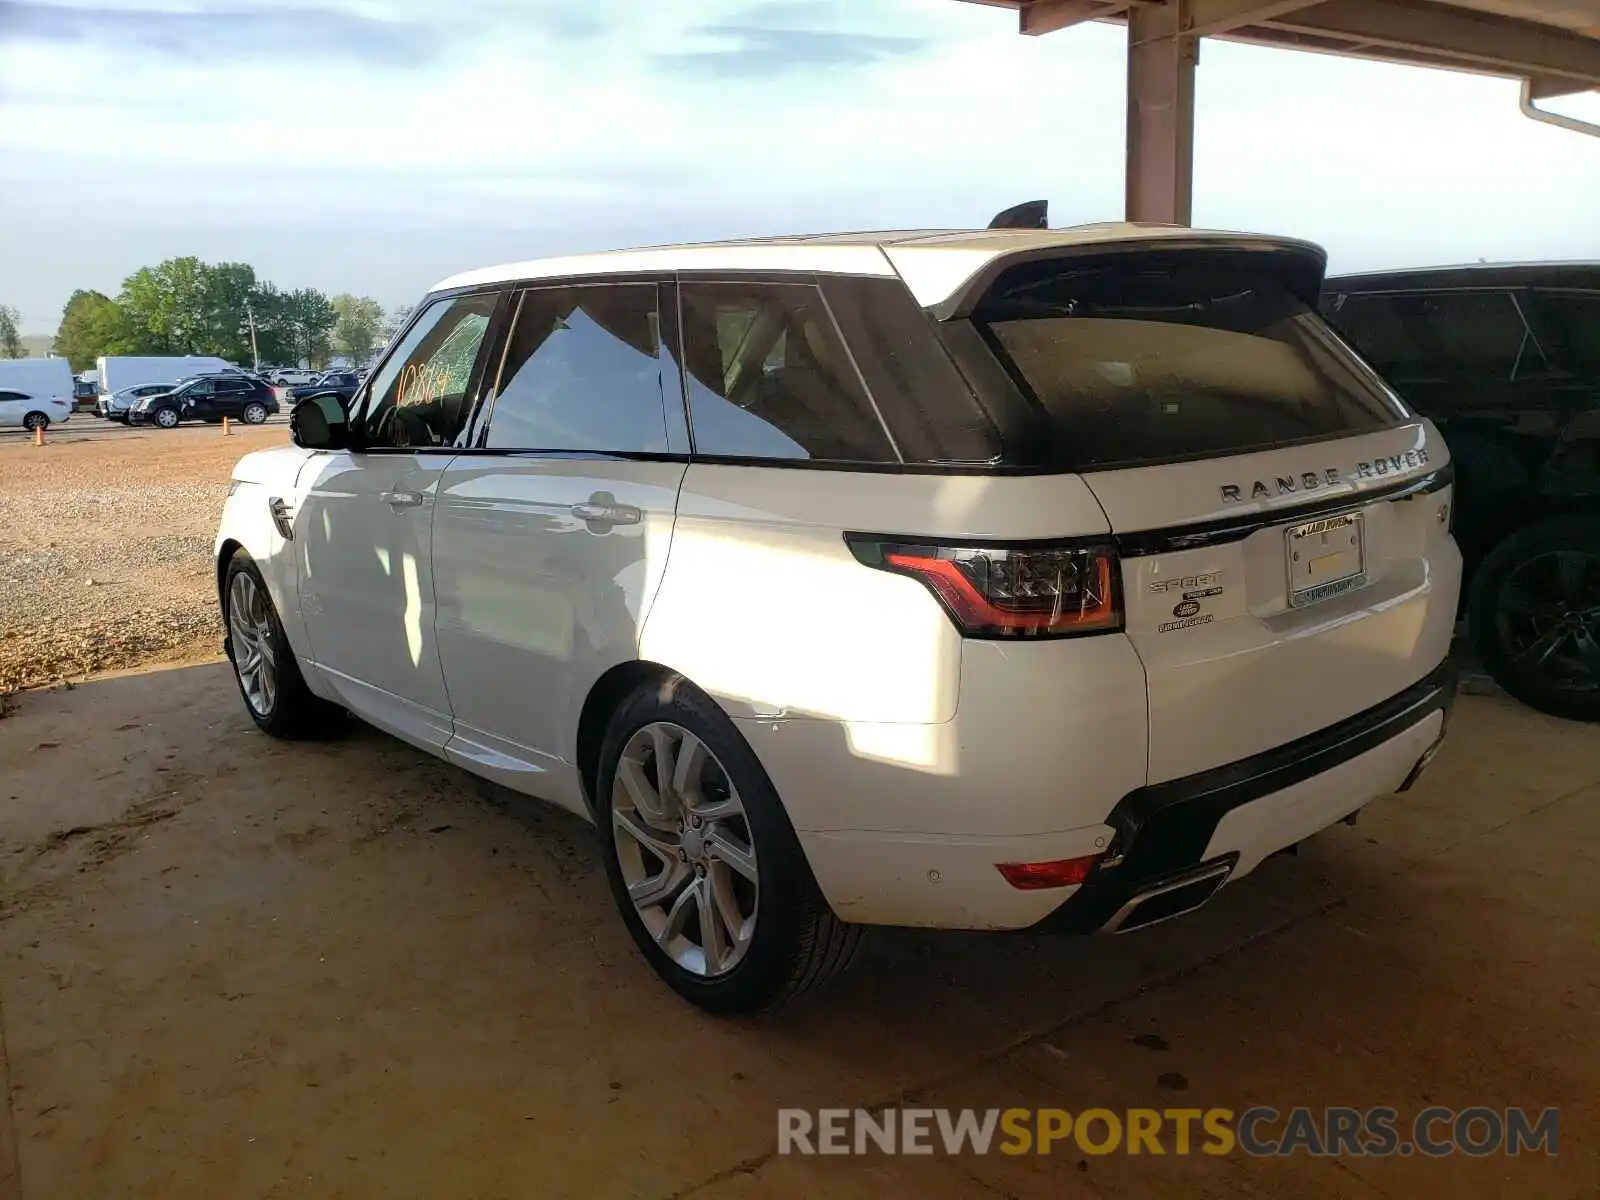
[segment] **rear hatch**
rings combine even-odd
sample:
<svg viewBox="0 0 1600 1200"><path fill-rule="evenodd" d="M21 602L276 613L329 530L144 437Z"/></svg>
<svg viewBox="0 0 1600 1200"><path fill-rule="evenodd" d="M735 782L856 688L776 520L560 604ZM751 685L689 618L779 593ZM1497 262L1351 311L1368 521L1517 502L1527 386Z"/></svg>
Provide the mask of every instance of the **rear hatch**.
<svg viewBox="0 0 1600 1200"><path fill-rule="evenodd" d="M1284 254L1200 246L1053 258L1000 271L972 312L973 323L1031 407L1040 459L1079 471L1105 511L1119 549L1127 632L1146 668L1152 783L1246 758L1333 724L1406 689L1438 665L1447 651L1459 584L1459 559L1448 536L1449 455L1433 426L1410 415L1390 390L1339 341L1314 310L1319 270L1308 270L1303 247Z"/></svg>

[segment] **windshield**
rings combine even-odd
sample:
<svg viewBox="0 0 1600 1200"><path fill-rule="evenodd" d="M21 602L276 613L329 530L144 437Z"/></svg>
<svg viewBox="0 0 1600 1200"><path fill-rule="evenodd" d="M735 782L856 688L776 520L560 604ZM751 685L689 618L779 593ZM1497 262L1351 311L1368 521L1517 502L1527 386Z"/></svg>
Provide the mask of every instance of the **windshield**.
<svg viewBox="0 0 1600 1200"><path fill-rule="evenodd" d="M1186 251L1027 263L1002 275L973 315L1013 378L1041 411L1042 435L1079 470L1223 455L1389 427L1407 416L1398 399L1339 340L1313 308L1269 273L1235 253Z"/></svg>

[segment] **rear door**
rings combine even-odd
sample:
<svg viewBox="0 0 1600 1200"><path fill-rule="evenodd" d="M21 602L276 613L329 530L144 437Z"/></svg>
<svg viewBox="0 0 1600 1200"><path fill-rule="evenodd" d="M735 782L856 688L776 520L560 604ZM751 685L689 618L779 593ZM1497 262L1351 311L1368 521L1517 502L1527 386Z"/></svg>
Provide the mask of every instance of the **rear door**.
<svg viewBox="0 0 1600 1200"><path fill-rule="evenodd" d="M980 329L1043 417L1038 432L1083 474L1117 535L1129 635L1146 667L1150 724L1150 780L1155 783L1248 757L1337 723L1402 691L1440 664L1448 647L1459 583L1459 561L1446 526L1449 453L1432 425L1410 414L1384 384L1355 358L1310 306L1315 292L1259 254L1186 249L1057 261L1002 274L974 313Z"/></svg>
<svg viewBox="0 0 1600 1200"><path fill-rule="evenodd" d="M220 379L215 382L212 410L209 416L214 419L226 416L233 419L239 418L242 414L246 401L254 396L251 382L242 378L234 379Z"/></svg>
<svg viewBox="0 0 1600 1200"><path fill-rule="evenodd" d="M640 634L665 566L689 450L679 374L667 329L677 321L671 287L661 280L531 287L518 294L487 417L479 421L469 450L450 465L440 486L432 546L437 641L456 722L449 753L514 786L578 808L583 801L564 765L575 761L578 714L591 685L611 666L637 658Z"/></svg>

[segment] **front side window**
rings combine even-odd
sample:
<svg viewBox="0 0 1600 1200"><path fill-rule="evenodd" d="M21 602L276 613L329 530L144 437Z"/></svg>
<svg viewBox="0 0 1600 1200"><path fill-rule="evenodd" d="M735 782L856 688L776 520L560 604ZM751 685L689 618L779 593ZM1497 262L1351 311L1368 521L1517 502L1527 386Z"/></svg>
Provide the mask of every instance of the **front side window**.
<svg viewBox="0 0 1600 1200"><path fill-rule="evenodd" d="M761 459L883 463L898 462L897 454L867 394L818 289L810 284L686 283L682 286L683 355L696 454Z"/></svg>
<svg viewBox="0 0 1600 1200"><path fill-rule="evenodd" d="M677 375L663 352L656 283L539 288L521 293L484 442L489 448L606 453L666 453L669 448L665 403L679 404Z"/></svg>
<svg viewBox="0 0 1600 1200"><path fill-rule="evenodd" d="M1084 470L1225 455L1386 428L1405 418L1404 408L1337 338L1314 309L1264 264L1226 252L1183 251L1047 260L1015 267L1001 275L974 311L974 320L1000 359L1040 410L1034 436L1047 443L1049 456Z"/></svg>
<svg viewBox="0 0 1600 1200"><path fill-rule="evenodd" d="M456 443L468 416L468 389L499 297L497 293L469 295L435 301L419 317L373 379L365 402L352 425L358 444L394 447L450 446Z"/></svg>
<svg viewBox="0 0 1600 1200"><path fill-rule="evenodd" d="M8 390L0 390L0 402L5 402L24 401L31 398L29 394Z"/></svg>

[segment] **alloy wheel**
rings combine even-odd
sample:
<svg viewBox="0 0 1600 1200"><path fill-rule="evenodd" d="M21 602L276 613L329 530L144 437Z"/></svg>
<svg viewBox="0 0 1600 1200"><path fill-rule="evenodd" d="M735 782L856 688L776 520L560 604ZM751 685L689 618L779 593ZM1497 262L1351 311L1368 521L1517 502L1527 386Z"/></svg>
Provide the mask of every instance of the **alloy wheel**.
<svg viewBox="0 0 1600 1200"><path fill-rule="evenodd" d="M1540 679L1547 686L1567 692L1592 692L1600 688L1600 555L1581 550L1559 549L1532 556L1514 568L1501 588L1495 613L1496 628L1508 659L1520 672Z"/></svg>
<svg viewBox="0 0 1600 1200"><path fill-rule="evenodd" d="M169 429L177 426L179 422L178 415L174 410L166 408L158 409L155 415L155 423L160 427Z"/></svg>
<svg viewBox="0 0 1600 1200"><path fill-rule="evenodd" d="M48 418L42 413L29 413L24 417L23 424L24 428L30 432L47 427L49 423Z"/></svg>
<svg viewBox="0 0 1600 1200"><path fill-rule="evenodd" d="M264 405L257 403L253 403L245 407L242 415L245 422L252 425L263 423L267 418L267 411Z"/></svg>
<svg viewBox="0 0 1600 1200"><path fill-rule="evenodd" d="M272 637L270 609L264 592L250 575L242 571L234 575L229 589L228 618L233 662L246 700L255 714L263 718L270 716L277 696L277 666Z"/></svg>
<svg viewBox="0 0 1600 1200"><path fill-rule="evenodd" d="M759 891L757 852L743 804L725 768L704 741L680 725L663 721L644 725L627 740L616 766L610 802L615 851L630 899L642 924L664 952L683 969L704 979L724 975L735 968L748 952L756 925Z"/></svg>

